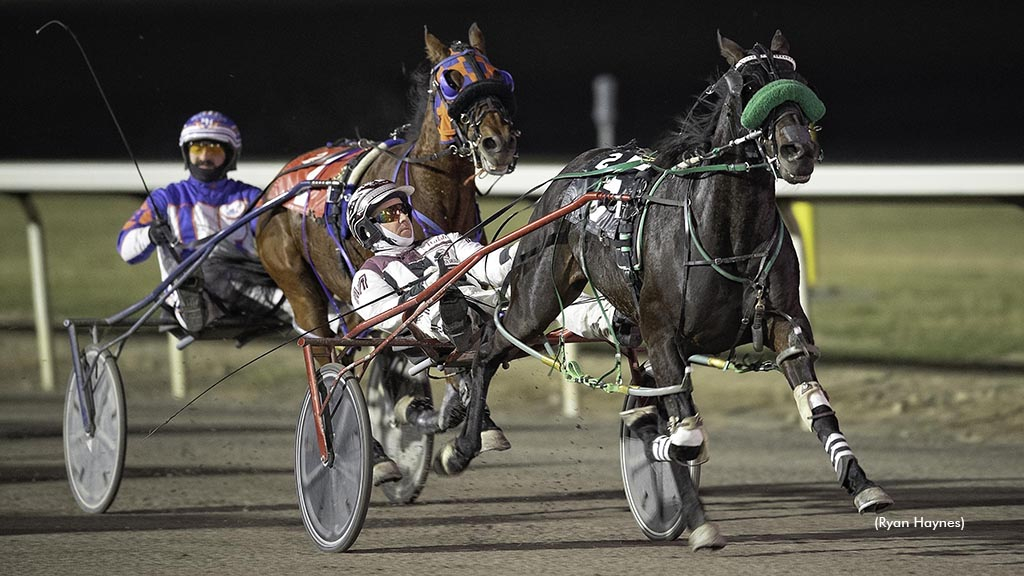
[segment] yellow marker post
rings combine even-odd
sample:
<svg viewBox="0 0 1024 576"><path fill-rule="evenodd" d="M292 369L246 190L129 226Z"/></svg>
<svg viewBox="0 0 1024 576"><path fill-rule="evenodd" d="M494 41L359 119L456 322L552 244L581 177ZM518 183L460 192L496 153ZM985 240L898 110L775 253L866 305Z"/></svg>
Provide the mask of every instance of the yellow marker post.
<svg viewBox="0 0 1024 576"><path fill-rule="evenodd" d="M802 238L803 245L805 272L805 276L808 286L814 286L816 283L816 262L814 246L814 213L812 204L805 201L793 201L790 206L793 217L797 224L799 232Z"/></svg>

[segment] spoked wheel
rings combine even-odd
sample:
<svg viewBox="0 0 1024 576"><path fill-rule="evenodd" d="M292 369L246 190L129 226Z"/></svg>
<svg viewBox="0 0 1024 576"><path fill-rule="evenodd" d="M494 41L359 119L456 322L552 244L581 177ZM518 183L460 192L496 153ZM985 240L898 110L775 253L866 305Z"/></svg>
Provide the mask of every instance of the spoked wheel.
<svg viewBox="0 0 1024 576"><path fill-rule="evenodd" d="M81 509L89 513L102 513L111 505L118 491L122 475L126 449L126 424L125 401L122 379L114 357L108 351L88 347L81 358L83 379L86 386L79 387L74 370L70 376L64 408L63 439L66 470L72 494ZM88 433L85 426L86 394L91 394L94 409L92 433Z"/></svg>
<svg viewBox="0 0 1024 576"><path fill-rule="evenodd" d="M349 548L356 540L361 530L369 504L372 484L372 438L365 400L357 381L353 378L338 385L323 410L325 433L332 457L326 462L322 461L316 433L317 419L313 412L311 396L307 391L298 420L295 445L295 474L298 498L304 524L310 536L321 551L340 552ZM328 363L318 370L318 387L321 400L341 376L341 365Z"/></svg>
<svg viewBox="0 0 1024 576"><path fill-rule="evenodd" d="M407 504L413 502L423 490L430 469L434 434L421 431L412 425L396 423L394 412L395 401L407 395L432 398L430 383L425 371L413 377L406 374L410 361L399 353L388 350L382 352L372 363L364 377L367 388L367 403L374 436L382 445L385 451L398 465L402 473L401 480L382 484L381 488L392 504Z"/></svg>
<svg viewBox="0 0 1024 576"><path fill-rule="evenodd" d="M688 473L687 467L667 462L649 462L643 444L624 424L620 424L620 464L626 496L633 515L642 532L651 540L675 540L686 528L679 488L679 484L686 481L683 475ZM657 401L653 398L627 396L622 410L632 409ZM690 476L695 488L699 485L700 465L689 467Z"/></svg>

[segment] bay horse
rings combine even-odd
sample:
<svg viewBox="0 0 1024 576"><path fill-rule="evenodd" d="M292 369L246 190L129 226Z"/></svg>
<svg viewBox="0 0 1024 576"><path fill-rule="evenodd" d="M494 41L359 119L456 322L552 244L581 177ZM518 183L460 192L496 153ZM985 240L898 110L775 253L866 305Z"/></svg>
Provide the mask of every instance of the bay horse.
<svg viewBox="0 0 1024 576"><path fill-rule="evenodd" d="M284 293L294 313L295 325L322 338L333 335L328 322L330 312L340 315L350 298L351 278L370 254L347 232L344 215L348 196L360 183L384 177L413 187L413 217L418 238L446 232L467 233L480 222L474 177L481 171L496 175L511 172L517 159L517 132L511 120L515 105L511 74L494 67L487 58L484 35L475 22L469 29L469 44L458 41L447 46L428 31L424 31L426 54L431 68L429 74L414 74L413 98L416 112L405 140L396 135L382 143L350 142L322 147L296 157L283 168L267 190L265 201L284 193L304 179L338 180L345 192L339 198L326 198L323 191L310 192L261 217L257 224L256 247L265 269Z"/></svg>
<svg viewBox="0 0 1024 576"><path fill-rule="evenodd" d="M597 200L523 237L509 279L509 302L502 321L509 338L488 325L472 368L469 415L462 433L437 454L433 467L438 473L459 474L478 452L481 410L492 376L514 349L508 338L534 342L560 313L560 302L573 302L589 281L616 309L640 326L655 386L673 388L656 403L622 413L623 423L644 442L648 460L684 463L696 459L704 448L703 426L692 397L689 363L692 355L733 354L737 345L767 346L777 354L775 362L792 389L802 421L821 441L841 482L860 512L878 512L893 502L882 489L869 480L839 428L838 420L814 371L817 354L811 326L799 300L800 275L794 246L776 205L775 184L777 177L794 184L809 181L820 151L812 123L824 115L824 106L797 71L786 38L777 31L768 48L758 43L749 51L719 34L718 46L730 68L700 96L676 133L660 142L655 151L630 146L586 151L563 169L570 175L551 183L535 208L531 222L558 209L590 190L604 190L621 195L599 207ZM708 518L688 474L682 474L679 487L682 510L693 549L724 547L725 539ZM628 247L598 237L596 213L622 213L615 230L619 234L632 210L637 231ZM617 165L630 167L610 176L608 170ZM579 174L603 170L604 174L587 178Z"/></svg>

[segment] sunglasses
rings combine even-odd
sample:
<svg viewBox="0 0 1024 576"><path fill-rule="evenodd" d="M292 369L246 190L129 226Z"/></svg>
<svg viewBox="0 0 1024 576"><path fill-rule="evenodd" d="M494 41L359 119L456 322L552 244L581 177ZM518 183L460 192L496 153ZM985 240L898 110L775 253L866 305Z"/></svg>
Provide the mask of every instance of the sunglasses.
<svg viewBox="0 0 1024 576"><path fill-rule="evenodd" d="M379 224L386 224L398 221L403 214L407 216L411 213L411 209L406 203L402 203L393 205L382 210L371 218Z"/></svg>
<svg viewBox="0 0 1024 576"><path fill-rule="evenodd" d="M208 150L212 151L223 150L223 145L217 142L205 141L193 142L189 144L188 151L192 154L199 154L204 151Z"/></svg>

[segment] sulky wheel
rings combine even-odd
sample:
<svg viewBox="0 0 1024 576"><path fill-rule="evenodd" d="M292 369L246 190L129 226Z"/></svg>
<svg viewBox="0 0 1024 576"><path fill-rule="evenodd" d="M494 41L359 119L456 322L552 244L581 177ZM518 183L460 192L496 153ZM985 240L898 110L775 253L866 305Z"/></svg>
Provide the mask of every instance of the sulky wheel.
<svg viewBox="0 0 1024 576"><path fill-rule="evenodd" d="M367 391L367 404L375 438L380 442L388 456L397 463L403 476L399 481L385 483L380 486L392 504L407 504L413 502L423 489L430 469L434 434L417 429L414 425L397 423L394 414L394 405L397 400L406 395L431 399L431 388L426 371L411 377L406 372L411 363L404 355L386 349L375 358L363 378Z"/></svg>
<svg viewBox="0 0 1024 576"><path fill-rule="evenodd" d="M625 492L631 512L643 533L651 540L675 540L686 527L678 485L686 480L681 476L687 474L687 468L676 463L648 461L642 442L624 424L620 424L620 463ZM622 410L629 410L657 400L637 396L627 396ZM699 466L689 469L695 488L699 475Z"/></svg>
<svg viewBox="0 0 1024 576"><path fill-rule="evenodd" d="M70 375L64 408L63 439L66 470L72 494L81 509L89 513L102 513L111 505L118 491L123 471L126 448L126 419L123 383L115 359L108 351L89 346L80 359L84 385L80 387L74 371ZM86 429L84 415L88 405L86 394L91 394L93 410L93 429L90 434Z"/></svg>
<svg viewBox="0 0 1024 576"><path fill-rule="evenodd" d="M346 550L354 543L362 527L369 504L372 484L372 447L371 428L363 395L357 380L346 373L347 380L336 387L323 410L323 419L330 456L326 463L322 460L316 430L318 423L313 411L310 393L306 394L298 420L295 445L295 474L298 498L304 525L317 547L324 551L339 552ZM317 371L320 401L341 377L341 365L327 364Z"/></svg>

